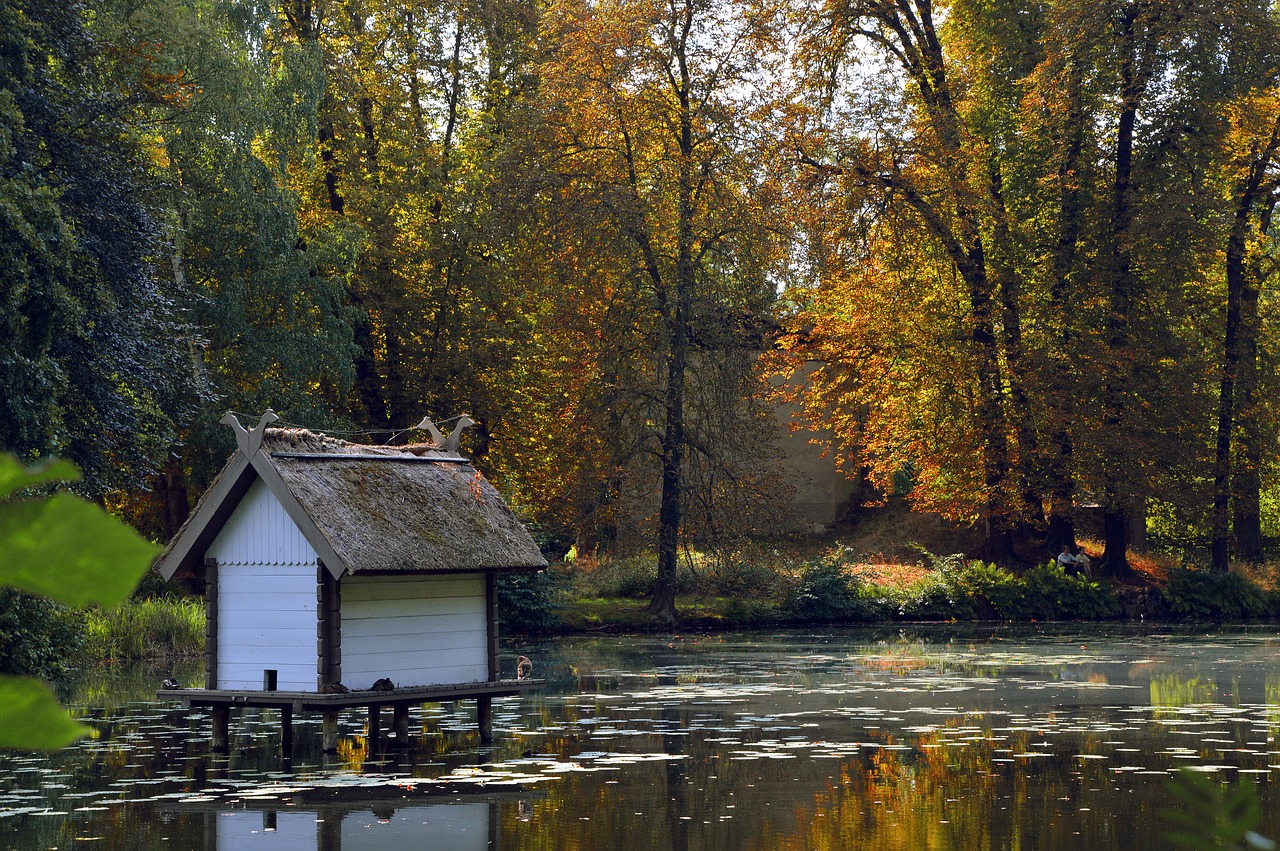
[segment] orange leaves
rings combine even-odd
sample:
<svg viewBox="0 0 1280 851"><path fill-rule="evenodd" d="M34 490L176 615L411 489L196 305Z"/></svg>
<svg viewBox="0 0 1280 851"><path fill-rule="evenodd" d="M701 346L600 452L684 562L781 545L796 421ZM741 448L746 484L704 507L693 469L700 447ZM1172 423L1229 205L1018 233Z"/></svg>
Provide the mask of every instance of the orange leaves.
<svg viewBox="0 0 1280 851"><path fill-rule="evenodd" d="M795 318L773 357L775 375L788 368L796 377L805 417L813 427L832 429L839 443L862 450L852 463L869 467L871 480L886 493L901 485L906 471L914 487L910 495L914 503L953 519L971 519L979 513L986 496L982 478L982 452L976 424L976 375L967 341L964 289L946 259L925 243L905 242L891 229L873 229L867 233L871 251L844 264L831 257L822 284L811 294L808 307Z"/></svg>
<svg viewBox="0 0 1280 851"><path fill-rule="evenodd" d="M188 108L201 91L201 87L188 79L185 67L173 67L174 57L164 42L140 40L119 44L113 44L106 53L122 66L129 69L133 79L121 80L121 84L131 86L129 94L145 103L183 109Z"/></svg>

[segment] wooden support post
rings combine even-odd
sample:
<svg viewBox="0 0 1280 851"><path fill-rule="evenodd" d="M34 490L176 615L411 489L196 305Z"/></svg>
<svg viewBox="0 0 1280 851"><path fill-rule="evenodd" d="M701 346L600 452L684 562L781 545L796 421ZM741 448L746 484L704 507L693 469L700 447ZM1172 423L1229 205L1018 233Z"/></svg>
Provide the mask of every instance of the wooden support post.
<svg viewBox="0 0 1280 851"><path fill-rule="evenodd" d="M487 696L477 698L477 717L481 743L488 744L493 741L492 716L492 698Z"/></svg>
<svg viewBox="0 0 1280 851"><path fill-rule="evenodd" d="M341 851L342 845L342 824L344 816L341 811L331 808L324 808L319 814L317 845L318 851Z"/></svg>
<svg viewBox="0 0 1280 851"><path fill-rule="evenodd" d="M218 822L219 816L217 812L208 812L204 814L204 824L202 834L202 841L200 847L201 851L217 851L218 827Z"/></svg>
<svg viewBox="0 0 1280 851"><path fill-rule="evenodd" d="M229 704L214 704L212 708L212 741L211 746L214 751L225 752L229 750L229 728L230 708Z"/></svg>
<svg viewBox="0 0 1280 851"><path fill-rule="evenodd" d="M341 587L322 563L317 566L317 688L322 691L327 685L340 682L341 678Z"/></svg>
<svg viewBox="0 0 1280 851"><path fill-rule="evenodd" d="M206 617L205 630L205 688L210 689L218 689L218 669L217 648L218 626L218 568L216 559L206 559L204 572Z"/></svg>
<svg viewBox="0 0 1280 851"><path fill-rule="evenodd" d="M280 708L281 722L281 748L282 754L286 757L291 756L293 745L293 706L284 706Z"/></svg>
<svg viewBox="0 0 1280 851"><path fill-rule="evenodd" d="M381 730L380 726L381 708L381 704L370 704L368 708L368 746L370 755L380 750L381 742Z"/></svg>
<svg viewBox="0 0 1280 851"><path fill-rule="evenodd" d="M403 703L396 703L393 709L393 725L397 747L402 748L408 748L409 726L409 708L407 704Z"/></svg>
<svg viewBox="0 0 1280 851"><path fill-rule="evenodd" d="M325 711L322 716L322 748L325 753L336 753L338 744L338 715L337 711Z"/></svg>
<svg viewBox="0 0 1280 851"><path fill-rule="evenodd" d="M498 655L498 608L496 578L496 571L488 570L485 574L486 606L486 631L487 635L486 652L489 682L494 682L500 679L500 665ZM492 697L485 696L477 698L477 718L481 742L487 744L493 742L492 719Z"/></svg>
<svg viewBox="0 0 1280 851"><path fill-rule="evenodd" d="M488 674L488 681L493 682L501 679L499 655L499 627L498 620L499 614L497 590L497 576L495 571L489 570L485 574L486 608L486 651Z"/></svg>

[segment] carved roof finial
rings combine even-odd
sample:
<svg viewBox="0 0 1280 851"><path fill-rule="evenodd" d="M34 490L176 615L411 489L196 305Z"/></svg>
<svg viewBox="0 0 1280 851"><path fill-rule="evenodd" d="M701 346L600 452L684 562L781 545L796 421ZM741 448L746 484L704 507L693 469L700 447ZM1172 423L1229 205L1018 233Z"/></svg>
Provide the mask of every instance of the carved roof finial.
<svg viewBox="0 0 1280 851"><path fill-rule="evenodd" d="M454 454L458 453L462 434L466 428L476 424L467 414L458 418L457 423L446 438L439 430L430 418L425 416L415 428L427 431L431 436L433 442L442 447L446 451Z"/></svg>
<svg viewBox="0 0 1280 851"><path fill-rule="evenodd" d="M220 423L231 426L235 433L239 449L245 456L250 458L260 450L264 438L267 425L280 419L270 408L261 417L257 425L253 429L246 431L239 421L235 414L229 411L221 418Z"/></svg>

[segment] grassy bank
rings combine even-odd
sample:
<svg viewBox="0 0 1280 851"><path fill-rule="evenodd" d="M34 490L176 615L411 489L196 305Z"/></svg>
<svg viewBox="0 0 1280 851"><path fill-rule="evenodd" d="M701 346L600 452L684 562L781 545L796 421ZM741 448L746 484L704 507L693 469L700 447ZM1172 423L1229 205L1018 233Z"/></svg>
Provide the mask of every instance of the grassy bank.
<svg viewBox="0 0 1280 851"><path fill-rule="evenodd" d="M1238 569L1221 576L1144 556L1134 556L1136 576L1126 584L1068 576L1051 563L1014 572L957 555L937 556L916 548L914 559L900 554L893 558L860 556L846 541L797 539L745 545L733 551L687 550L680 561L677 604L682 628L741 628L833 623L873 623L933 621L1014 621L1139 619L1158 621L1280 619L1280 596L1275 587L1275 568ZM653 627L646 609L657 578L656 561L651 554L617 558L577 558L555 565L546 573L507 575L500 580L500 607L504 632L541 633L607 630L642 631ZM77 657L87 663L196 657L204 651L205 613L203 599L159 596L127 602L116 610L55 611L45 619L76 639L22 641L25 646L79 646ZM19 618L31 628L32 618Z"/></svg>
<svg viewBox="0 0 1280 851"><path fill-rule="evenodd" d="M89 661L117 661L168 658L199 655L204 651L205 623L205 610L203 598L155 597L129 601L115 610L93 609L85 611L83 654Z"/></svg>
<svg viewBox="0 0 1280 851"><path fill-rule="evenodd" d="M1152 621L1280 619L1280 596L1274 588L1273 571L1265 569L1235 570L1223 576L1135 554L1135 577L1124 583L1069 576L1052 563L1012 571L958 555L936 556L919 549L915 558L867 559L840 541L802 541L750 545L733 553L687 551L681 561L677 603L682 627L726 628L828 623L867 623L935 621L1013 621L1142 619ZM656 580L656 560L650 555L623 558L573 559L538 577L521 578L514 608L504 609L504 627L509 631L644 630L651 625L646 608Z"/></svg>

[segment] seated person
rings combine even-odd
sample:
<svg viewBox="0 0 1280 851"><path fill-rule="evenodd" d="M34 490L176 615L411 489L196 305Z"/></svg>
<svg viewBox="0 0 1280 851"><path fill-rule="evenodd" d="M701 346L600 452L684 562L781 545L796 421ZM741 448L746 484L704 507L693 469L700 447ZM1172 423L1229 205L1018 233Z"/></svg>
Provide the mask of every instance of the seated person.
<svg viewBox="0 0 1280 851"><path fill-rule="evenodd" d="M1091 563L1087 554L1077 546L1073 548L1072 543L1064 543L1061 553L1057 558L1057 564L1069 575L1082 575L1087 577L1091 575Z"/></svg>

